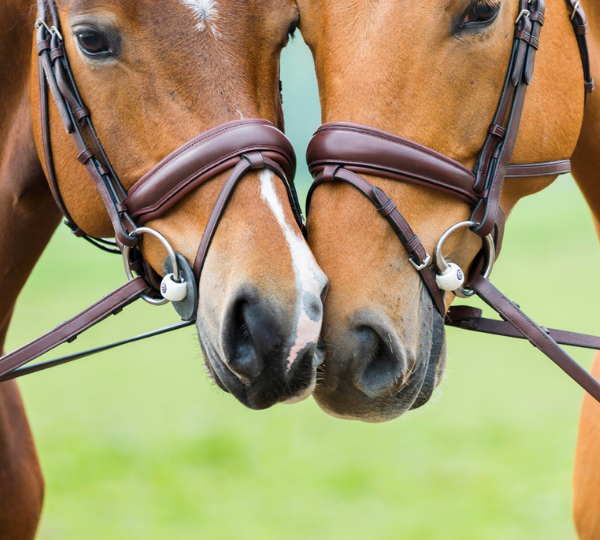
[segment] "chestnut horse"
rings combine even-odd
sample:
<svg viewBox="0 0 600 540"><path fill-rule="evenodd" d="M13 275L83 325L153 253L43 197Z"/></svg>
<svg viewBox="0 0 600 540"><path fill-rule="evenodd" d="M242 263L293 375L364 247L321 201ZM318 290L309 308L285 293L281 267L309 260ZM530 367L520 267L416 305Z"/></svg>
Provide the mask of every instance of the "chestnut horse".
<svg viewBox="0 0 600 540"><path fill-rule="evenodd" d="M279 56L298 20L297 5L291 0L242 1L238 0L59 0L60 24L73 74L111 164L127 188L186 141L225 122L247 118L263 118L283 128L279 83ZM316 383L316 369L323 355L317 348L322 316L321 296L328 284L302 237L282 182L266 170L249 172L235 190L207 255L200 284L197 326L206 368L216 383L250 408L261 409L282 401L293 402L309 396ZM0 309L0 339L4 340L17 297L61 218L46 182L41 129L37 55L32 43L36 13L30 0L4 0L0 25L0 104L0 263L3 300ZM34 537L42 503L43 483L34 445L17 387L13 382L0 385L0 535L3 540L25 540ZM98 237L113 236L112 226L96 189L77 160L77 151L63 127L54 103L50 99L50 130L54 163L61 194L72 217L85 233ZM149 222L192 264L211 211L227 176L226 172L192 192L161 217ZM157 273L163 274L164 249L150 238L142 245L142 253Z"/></svg>
<svg viewBox="0 0 600 540"><path fill-rule="evenodd" d="M482 148L505 82L519 7L517 0L450 0L434 1L386 0L371 2L327 0L299 0L302 34L314 54L324 122L352 122L384 130L434 149L472 169ZM389 420L426 402L443 376L446 356L443 321L392 228L357 189L342 182L328 182L315 189L308 217L309 243L318 262L329 277L331 288L326 302L323 335L326 348L324 378L314 395L321 408L335 416L373 422ZM546 0L546 15L532 83L528 89L518 139L511 163L517 164L572 159L573 174L596 220L600 224L600 194L596 176L600 165L600 95L591 93L584 108L582 62L570 17L572 13L565 0ZM471 207L455 197L426 187L365 174L366 180L381 188L394 201L430 254L447 228L470 217ZM587 396L581 422L575 481L575 518L581 539L600 538L600 406ZM546 188L556 176L506 180L500 204L507 216L521 198ZM454 234L446 245L446 256L467 271L481 247L481 239L465 229ZM600 1L581 0L589 19L589 39L592 73L600 74ZM594 373L600 377L600 356L596 357ZM448 310L454 296L447 293L445 306Z"/></svg>

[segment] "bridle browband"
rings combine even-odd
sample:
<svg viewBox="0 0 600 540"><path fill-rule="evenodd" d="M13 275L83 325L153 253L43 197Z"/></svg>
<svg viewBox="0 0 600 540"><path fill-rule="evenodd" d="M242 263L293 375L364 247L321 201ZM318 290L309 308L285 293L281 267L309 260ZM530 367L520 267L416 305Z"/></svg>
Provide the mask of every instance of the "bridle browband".
<svg viewBox="0 0 600 540"><path fill-rule="evenodd" d="M505 179L556 175L570 172L570 160L517 165L511 163L519 129L527 89L533 78L535 60L544 21L545 0L519 0L519 14L516 20L510 61L498 106L473 171L443 154L415 142L375 128L346 122L327 123L320 127L309 144L307 158L311 172L315 179L308 194L307 213L315 189L325 183L344 182L359 190L377 209L378 213L387 220L407 251L409 259L428 291L437 310L449 325L471 330L527 339L549 357L599 402L600 383L567 354L557 343L600 349L600 338L543 328L527 317L516 304L502 295L487 279L501 248L505 221L505 216L499 203ZM439 241L434 258L429 254L396 205L382 190L365 179L364 174L421 185L434 190L450 194L472 206L471 220L454 225ZM469 288L463 287L464 275L458 266L445 262L442 253L443 246L450 233L466 226L483 239L485 248L473 265L475 272ZM587 20L580 1L567 0L582 62L585 96L595 88L591 77L587 39ZM464 298L476 294L501 315L503 321L483 319L479 310L464 306L452 307L446 314L445 299L446 290Z"/></svg>
<svg viewBox="0 0 600 540"><path fill-rule="evenodd" d="M71 342L82 332L139 298L158 305L171 301L184 322L121 343L127 343L191 325L196 317L200 276L213 238L233 192L246 172L267 169L280 178L287 191L294 216L301 231L305 232L304 221L293 182L297 161L292 145L282 132L268 121L259 119L242 120L225 123L192 139L166 157L127 190L112 167L94 128L90 111L83 102L69 64L60 29L60 22L55 0L38 0L38 18L35 25L39 71L40 104L43 146L46 172L54 198L72 232L106 251L122 254L129 281L93 306L45 335L0 359L0 382L80 358L99 350L88 351L25 368L20 367L65 342ZM89 236L75 223L62 198L55 173L50 132L49 93L65 129L73 141L78 153L78 160L84 167L101 197L114 230L115 242ZM149 221L162 216L194 190L231 169L209 217L193 266L171 248L170 243L159 232L144 226ZM162 243L168 254L162 281L144 260L139 247L144 234L150 234ZM98 349L112 348L115 344Z"/></svg>

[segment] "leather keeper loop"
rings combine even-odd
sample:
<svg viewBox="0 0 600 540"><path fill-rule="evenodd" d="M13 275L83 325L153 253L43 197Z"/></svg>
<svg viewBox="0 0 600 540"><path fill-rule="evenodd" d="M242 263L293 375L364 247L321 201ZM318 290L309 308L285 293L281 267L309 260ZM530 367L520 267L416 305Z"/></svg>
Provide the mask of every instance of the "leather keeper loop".
<svg viewBox="0 0 600 540"><path fill-rule="evenodd" d="M591 79L591 81L586 81L584 84L585 91L588 93L592 93L593 92L595 87L595 83L594 79Z"/></svg>
<svg viewBox="0 0 600 540"><path fill-rule="evenodd" d="M61 46L57 48L54 48L51 52L50 56L53 63L57 58L65 57L64 56L64 52Z"/></svg>
<svg viewBox="0 0 600 540"><path fill-rule="evenodd" d="M533 22L537 22L541 25L543 26L545 21L545 19L544 15L540 12L535 11L537 12L532 12L530 15L530 20Z"/></svg>
<svg viewBox="0 0 600 540"><path fill-rule="evenodd" d="M111 172L108 169L101 164L99 164L98 167L98 171L101 176L107 175Z"/></svg>
<svg viewBox="0 0 600 540"><path fill-rule="evenodd" d="M36 48L38 55L40 55L45 51L46 51L50 49L50 40L46 39L37 43Z"/></svg>
<svg viewBox="0 0 600 540"><path fill-rule="evenodd" d="M389 198L382 189L376 186L372 186L372 195L373 199L377 204L378 208L383 208L387 205L390 200Z"/></svg>
<svg viewBox="0 0 600 540"><path fill-rule="evenodd" d="M70 229L72 234L79 238L80 238L86 235L85 234L75 223L67 221L64 221L64 224Z"/></svg>
<svg viewBox="0 0 600 540"><path fill-rule="evenodd" d="M335 175L340 166L326 166L323 171L322 175L324 183L325 182L331 182L335 180Z"/></svg>
<svg viewBox="0 0 600 540"><path fill-rule="evenodd" d="M535 36L528 32L524 30L517 30L515 33L515 37L527 43L536 49L540 48L539 47L539 39Z"/></svg>
<svg viewBox="0 0 600 540"><path fill-rule="evenodd" d="M381 216L386 217L397 208L397 207L393 200L389 199L387 203L382 207L376 209Z"/></svg>
<svg viewBox="0 0 600 540"><path fill-rule="evenodd" d="M250 164L252 170L259 170L264 168L265 164L263 155L259 152L253 152L248 154L242 154L242 157L247 160Z"/></svg>
<svg viewBox="0 0 600 540"><path fill-rule="evenodd" d="M80 163L84 165L94 156L94 153L92 149L88 148L87 148L79 154L77 158Z"/></svg>
<svg viewBox="0 0 600 540"><path fill-rule="evenodd" d="M519 29L515 31L515 38L527 42L525 43L530 43L531 37L532 37L530 33L522 29Z"/></svg>
<svg viewBox="0 0 600 540"><path fill-rule="evenodd" d="M79 124L85 118L90 117L90 112L88 108L84 106L75 110L73 113L75 119Z"/></svg>
<svg viewBox="0 0 600 540"><path fill-rule="evenodd" d="M495 124L491 124L488 130L488 133L499 137L502 138L504 137L506 133L506 129L503 127L499 125Z"/></svg>
<svg viewBox="0 0 600 540"><path fill-rule="evenodd" d="M540 42L538 38L534 35L531 35L531 37L529 41L530 45L536 49L536 50L539 49Z"/></svg>
<svg viewBox="0 0 600 540"><path fill-rule="evenodd" d="M422 259L421 254L417 251L418 247L422 245L420 240L418 236L414 235L404 246L407 251L412 254L417 255L417 258ZM424 262L421 260L414 260L418 263Z"/></svg>

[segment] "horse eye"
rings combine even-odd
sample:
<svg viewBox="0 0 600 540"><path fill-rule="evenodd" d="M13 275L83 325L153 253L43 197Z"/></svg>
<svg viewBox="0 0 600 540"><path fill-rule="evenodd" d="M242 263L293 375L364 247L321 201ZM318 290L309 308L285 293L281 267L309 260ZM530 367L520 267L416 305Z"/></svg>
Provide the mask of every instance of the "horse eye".
<svg viewBox="0 0 600 540"><path fill-rule="evenodd" d="M500 8L500 3L496 0L480 0L472 6L472 8L463 21L463 25L471 23L487 23L492 21L498 13Z"/></svg>
<svg viewBox="0 0 600 540"><path fill-rule="evenodd" d="M98 32L93 30L86 30L77 33L76 37L78 41L80 49L88 56L105 56L112 53L108 41L105 36Z"/></svg>

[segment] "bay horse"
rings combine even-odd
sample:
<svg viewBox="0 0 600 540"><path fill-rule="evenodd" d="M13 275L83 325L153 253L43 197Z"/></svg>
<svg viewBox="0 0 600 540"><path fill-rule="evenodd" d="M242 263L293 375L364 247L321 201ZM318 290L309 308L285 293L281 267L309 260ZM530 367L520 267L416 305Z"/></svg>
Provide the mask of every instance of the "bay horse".
<svg viewBox="0 0 600 540"><path fill-rule="evenodd" d="M291 0L168 0L63 0L38 2L38 9L49 10L56 21L41 19L30 0L4 0L0 25L0 104L0 265L3 299L0 305L0 340L4 341L16 299L61 217L46 179L48 172L46 143L51 140L51 156L61 200L80 232L100 239L116 235L100 195L78 161L90 163L90 154L79 154L65 129L58 104L49 97L49 133L45 135L41 120L38 57L57 40L62 40L78 90L90 110L75 119L83 124L89 114L109 161L126 190L188 141L217 126L258 124L271 133L283 125L279 80L279 56L298 22L297 5ZM323 355L317 347L327 282L305 242L292 207L289 189L254 155L240 157L252 165L230 198L203 264L196 324L207 371L216 384L250 408L262 409L279 402L294 402L309 396L315 386L317 367ZM26 415L15 383L0 383L0 536L5 540L34 538L43 498L43 481ZM194 263L203 233L230 171L222 169L217 177L196 188L159 215L151 215L145 225L159 231L190 265ZM159 276L163 273L164 248L151 236L140 245L143 258ZM32 43L34 24L44 39ZM52 48L53 63L63 54Z"/></svg>
<svg viewBox="0 0 600 540"><path fill-rule="evenodd" d="M502 126L493 124L504 85L512 74L506 70L513 53L515 24L539 10L541 2L522 3L516 0L471 0L354 2L330 0L299 0L302 34L314 54L325 130L333 121L338 132L361 125L383 145L402 136L405 148L413 141L420 157L430 148L438 165L446 155L457 169L468 172L476 168L483 145L491 137L503 138ZM391 225L379 216L368 199L352 184L326 181L313 191L308 218L309 242L317 261L331 280L323 327L323 340L326 347L323 380L313 396L322 408L334 416L371 422L387 421L424 404L442 379L446 361L443 317L455 297L447 294L439 311ZM587 12L590 73L600 73L600 4L595 0L580 1L546 0L545 18L531 17L529 29L544 26L540 37L530 30L530 45L539 37L534 76L530 79L511 165L572 159L572 173L590 208L600 232L600 191L598 187L600 124L600 95L588 92L592 87L578 44L586 22L581 7ZM415 182L400 182L373 170L372 163L356 162L351 164L369 184L379 187L394 201L428 253L433 253L441 236L453 225L470 219L472 208L468 201ZM600 539L600 406L592 397L586 395L581 420L574 480L574 517L581 539ZM547 187L557 176L546 169L546 173L506 179L499 206L508 217L518 201ZM444 255L468 273L475 268L483 240L466 228L456 231L446 242ZM600 379L600 355L596 356L592 373ZM379 212L386 217L393 207L382 205ZM328 180L340 172L331 166Z"/></svg>

